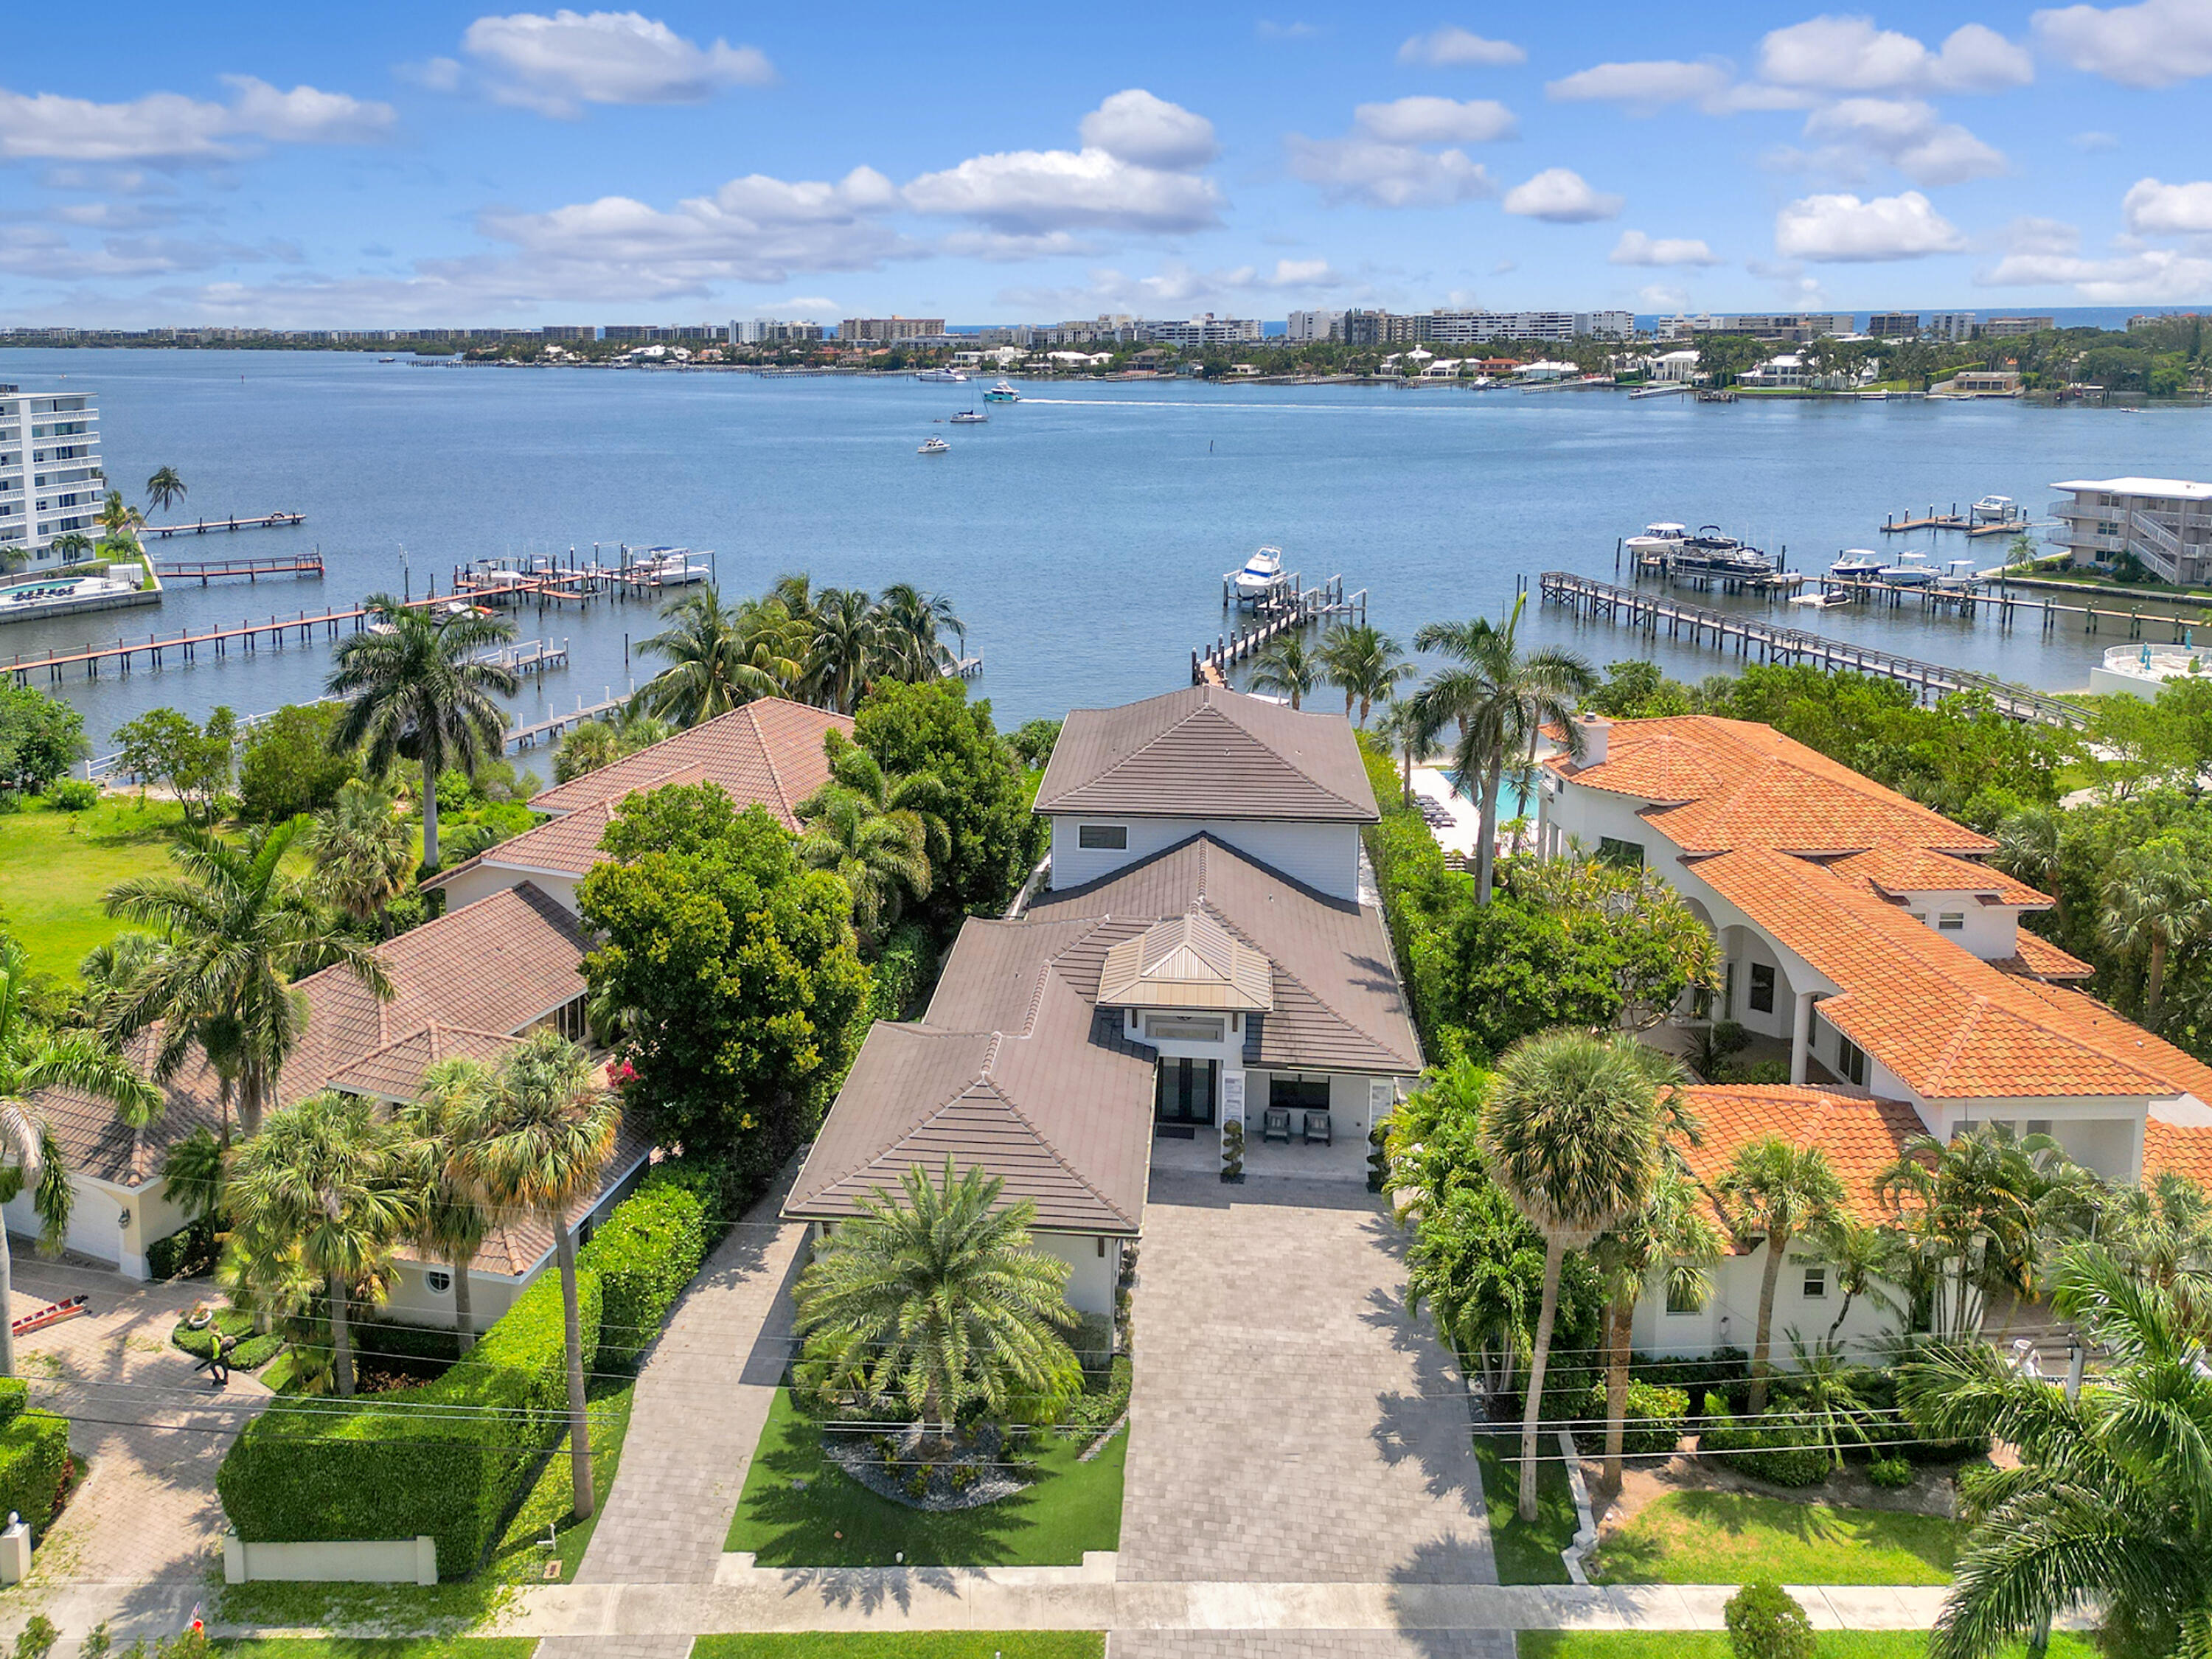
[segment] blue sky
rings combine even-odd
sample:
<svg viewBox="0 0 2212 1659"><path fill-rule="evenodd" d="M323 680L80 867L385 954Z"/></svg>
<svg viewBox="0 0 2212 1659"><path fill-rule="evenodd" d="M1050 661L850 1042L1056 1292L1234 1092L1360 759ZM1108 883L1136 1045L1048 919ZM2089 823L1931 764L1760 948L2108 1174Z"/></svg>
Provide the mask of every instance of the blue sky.
<svg viewBox="0 0 2212 1659"><path fill-rule="evenodd" d="M748 315L941 314L957 322L1218 313L1276 318L1308 305L1670 309L2038 307L2212 301L2212 0L2039 9L1918 5L1878 13L1711 4L1199 7L1140 3L1116 8L842 6L823 15L672 4L640 12L507 12L447 5L19 8L0 58L0 323L258 323L284 326L698 321Z"/></svg>

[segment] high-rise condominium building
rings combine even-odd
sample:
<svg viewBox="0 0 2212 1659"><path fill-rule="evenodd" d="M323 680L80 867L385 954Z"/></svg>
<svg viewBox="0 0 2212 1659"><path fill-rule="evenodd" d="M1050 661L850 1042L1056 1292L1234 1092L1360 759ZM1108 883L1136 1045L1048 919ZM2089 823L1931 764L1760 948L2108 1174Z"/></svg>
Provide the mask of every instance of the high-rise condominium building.
<svg viewBox="0 0 2212 1659"><path fill-rule="evenodd" d="M2056 327L2055 315L1995 316L1984 320L1980 326L1980 336L1984 338L2015 337L2052 330Z"/></svg>
<svg viewBox="0 0 2212 1659"><path fill-rule="evenodd" d="M1976 336L1978 313L1972 312L1940 312L1930 315L1926 332L1936 338L1954 342L1969 340Z"/></svg>
<svg viewBox="0 0 2212 1659"><path fill-rule="evenodd" d="M1917 313L1876 313L1871 314L1865 331L1873 338L1917 339L1921 329L1921 319Z"/></svg>
<svg viewBox="0 0 2212 1659"><path fill-rule="evenodd" d="M51 545L54 537L74 532L96 536L95 516L106 483L99 453L98 412L94 397L85 393L22 392L15 385L0 383L0 550L40 561L52 557Z"/></svg>
<svg viewBox="0 0 2212 1659"><path fill-rule="evenodd" d="M1285 339L1295 343L1326 342L1341 337L1341 326L1346 313L1340 310L1304 310L1290 312L1287 321Z"/></svg>
<svg viewBox="0 0 2212 1659"><path fill-rule="evenodd" d="M944 336L946 331L945 319L908 318L894 315L889 318L845 319L839 325L839 340L844 343L883 343Z"/></svg>

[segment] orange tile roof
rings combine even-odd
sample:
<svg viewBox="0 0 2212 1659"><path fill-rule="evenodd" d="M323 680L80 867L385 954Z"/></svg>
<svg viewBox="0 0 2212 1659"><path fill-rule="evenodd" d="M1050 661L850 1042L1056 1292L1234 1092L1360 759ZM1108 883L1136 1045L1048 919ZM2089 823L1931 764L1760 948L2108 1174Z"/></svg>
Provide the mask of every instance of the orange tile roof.
<svg viewBox="0 0 2212 1659"><path fill-rule="evenodd" d="M2000 903L2026 908L2048 908L2051 897L1984 863L1917 846L1886 839L1863 853L1847 855L1829 866L1837 873L1864 880L1878 892L1896 898L1916 893L1985 895Z"/></svg>
<svg viewBox="0 0 2212 1659"><path fill-rule="evenodd" d="M1991 964L2007 972L2052 980L2085 980L2094 975L2094 967L2033 933L2021 929L2016 934L2016 953L2013 957L1994 960Z"/></svg>
<svg viewBox="0 0 2212 1659"><path fill-rule="evenodd" d="M2142 1179L2147 1186L2162 1174L2174 1173L2190 1179L2208 1192L2212 1192L2212 1127L2172 1125L2154 1119L2146 1123Z"/></svg>
<svg viewBox="0 0 2212 1659"><path fill-rule="evenodd" d="M1840 1094L1810 1087L1785 1085L1697 1085L1686 1091L1686 1107L1700 1126L1701 1143L1684 1152L1692 1176L1711 1194L1740 1148L1769 1135L1780 1135L1796 1148L1817 1147L1825 1153L1845 1187L1844 1207L1853 1218L1869 1224L1889 1218L1887 1210L1875 1200L1875 1182L1881 1171L1896 1161L1911 1138L1925 1128L1910 1103Z"/></svg>
<svg viewBox="0 0 2212 1659"><path fill-rule="evenodd" d="M599 769L543 792L529 803L535 810L560 815L670 781L678 773L695 771L725 787L740 805L764 804L788 828L795 827L794 808L829 779L823 738L830 729L853 735L852 718L782 698L762 698L671 737Z"/></svg>

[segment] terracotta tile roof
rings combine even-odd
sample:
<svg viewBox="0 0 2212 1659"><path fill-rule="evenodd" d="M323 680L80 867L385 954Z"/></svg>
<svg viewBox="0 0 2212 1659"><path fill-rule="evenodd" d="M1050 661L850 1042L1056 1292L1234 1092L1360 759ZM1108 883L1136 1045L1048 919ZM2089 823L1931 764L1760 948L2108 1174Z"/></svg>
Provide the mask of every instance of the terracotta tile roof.
<svg viewBox="0 0 2212 1659"><path fill-rule="evenodd" d="M1304 712L1218 687L1198 686L1115 708L1073 710L1066 717L1036 800L1039 813L1374 822L1380 817L1352 727L1340 714Z"/></svg>
<svg viewBox="0 0 2212 1659"><path fill-rule="evenodd" d="M2046 979L2071 981L2089 979L2095 972L2092 966L2023 927L2017 931L2015 956L1991 961L1990 965L2008 973Z"/></svg>
<svg viewBox="0 0 2212 1659"><path fill-rule="evenodd" d="M1895 1162L1923 1125L1910 1103L1835 1093L1810 1087L1784 1085L1698 1086L1686 1091L1686 1105L1701 1128L1701 1145L1684 1150L1692 1175L1710 1194L1717 1193L1719 1182L1740 1148L1777 1133L1795 1147L1817 1147L1826 1156L1845 1188L1844 1206L1854 1219L1869 1224L1889 1218L1889 1212L1875 1200L1875 1182L1881 1171ZM1716 1199L1714 1214L1723 1218Z"/></svg>
<svg viewBox="0 0 2212 1659"><path fill-rule="evenodd" d="M2173 1173L2188 1178L2209 1193L2212 1193L2212 1126L2178 1126L2152 1119L2145 1126L2143 1180L2147 1186L2162 1174Z"/></svg>
<svg viewBox="0 0 2212 1659"><path fill-rule="evenodd" d="M1865 881L1879 893L1899 898L1914 894L1961 894L1989 897L2005 905L2024 908L2047 908L2053 901L2047 896L1987 865L1952 854L1886 839L1868 850L1835 860L1829 867L1838 874Z"/></svg>
<svg viewBox="0 0 2212 1659"><path fill-rule="evenodd" d="M678 773L693 772L722 786L740 805L763 804L788 828L796 827L793 808L829 779L823 738L832 728L849 737L854 729L852 718L785 699L764 697L695 726L590 774L543 792L530 802L537 811L561 815L673 780Z"/></svg>

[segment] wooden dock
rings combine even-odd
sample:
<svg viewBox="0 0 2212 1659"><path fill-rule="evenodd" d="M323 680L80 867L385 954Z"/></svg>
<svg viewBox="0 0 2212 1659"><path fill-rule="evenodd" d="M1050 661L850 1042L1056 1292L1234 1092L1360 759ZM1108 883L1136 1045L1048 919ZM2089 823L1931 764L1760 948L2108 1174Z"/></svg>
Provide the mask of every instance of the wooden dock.
<svg viewBox="0 0 2212 1659"><path fill-rule="evenodd" d="M1883 678L1912 686L1923 700L1956 693L1979 692L2001 713L2014 719L2082 728L2089 725L2088 713L2064 701L1985 676L1770 623L1756 617L1718 611L1565 572L1551 570L1539 578L1542 601L1565 606L1579 618L1623 623L1656 639L1663 628L1668 638L1713 647L1765 663L1805 665Z"/></svg>
<svg viewBox="0 0 2212 1659"><path fill-rule="evenodd" d="M553 740L573 727L619 710L630 702L629 696L614 696L611 693L601 702L586 708L580 698L575 710L526 726L510 728L505 735L504 744L508 750L526 750Z"/></svg>
<svg viewBox="0 0 2212 1659"><path fill-rule="evenodd" d="M253 582L264 576L325 577L325 572L323 556L317 551L307 555L280 557L157 562L155 573L166 582L196 580L204 587L213 579L243 577Z"/></svg>
<svg viewBox="0 0 2212 1659"><path fill-rule="evenodd" d="M1302 629L1334 617L1365 622L1368 593L1364 588L1347 595L1341 574L1313 588L1304 588L1295 572L1285 579L1284 598L1264 605L1252 625L1221 634L1213 643L1191 652L1191 684L1227 684L1226 669L1255 655L1280 635Z"/></svg>
<svg viewBox="0 0 2212 1659"><path fill-rule="evenodd" d="M179 535L202 535L216 532L232 532L260 528L295 527L304 523L304 514L280 512L242 519L234 516L217 520L198 520L194 523L141 527L137 532L142 538L150 537L165 539Z"/></svg>
<svg viewBox="0 0 2212 1659"><path fill-rule="evenodd" d="M981 655L963 657L945 665L941 671L941 678L957 678L966 681L972 681L980 678L983 672L983 662Z"/></svg>
<svg viewBox="0 0 2212 1659"><path fill-rule="evenodd" d="M204 654L216 658L310 643L320 639L334 641L344 632L362 632L368 612L362 606L313 612L302 610L289 618L273 614L265 621L244 620L238 626L194 631L181 629L175 636L151 633L144 642L120 635L112 644L88 643L82 648L27 657L18 653L0 668L19 687L28 684L33 675L45 672L50 684L62 684L69 670L82 665L88 679L97 679L106 665L126 675L140 665L159 670L172 664L190 665ZM411 609L451 601L434 595L406 602Z"/></svg>
<svg viewBox="0 0 2212 1659"><path fill-rule="evenodd" d="M1915 517L1909 512L1887 518L1879 528L1883 534L1905 533L1918 531L1960 532L1972 538L1996 535L2018 535L2028 532L2031 521L2023 511L1999 520L1978 520L1970 514L1961 514L1954 501L1948 514L1940 514L1932 503L1924 515Z"/></svg>

